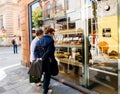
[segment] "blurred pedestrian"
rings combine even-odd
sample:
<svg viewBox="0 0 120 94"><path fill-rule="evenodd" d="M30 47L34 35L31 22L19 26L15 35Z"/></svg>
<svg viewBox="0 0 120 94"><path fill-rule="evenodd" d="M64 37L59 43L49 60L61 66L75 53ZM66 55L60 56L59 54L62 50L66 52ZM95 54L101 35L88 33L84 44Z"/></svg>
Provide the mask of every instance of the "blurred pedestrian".
<svg viewBox="0 0 120 94"><path fill-rule="evenodd" d="M43 30L40 29L36 31L36 37L32 40L30 48L30 61L31 63L35 63L36 59L38 58L37 53L38 53L36 49L35 51L36 44L38 40L42 38L43 34ZM41 79L39 77L39 82L36 83L37 86L40 86L41 84Z"/></svg>
<svg viewBox="0 0 120 94"><path fill-rule="evenodd" d="M14 55L15 54L19 53L18 52L18 41L16 35L14 35L14 37L11 42L12 42L13 48Z"/></svg>
<svg viewBox="0 0 120 94"><path fill-rule="evenodd" d="M55 30L54 29L49 27L49 29L48 27L45 31L45 35L37 42L36 49L40 49L38 48L42 45L44 47L45 51L43 55L38 59L43 62L43 70L44 76L43 87L44 89L43 94L47 94L49 89L50 80L51 76L51 61L54 62L55 60L55 56L54 55L55 49L54 42L53 38ZM38 53L39 57L40 55L39 54L41 53Z"/></svg>

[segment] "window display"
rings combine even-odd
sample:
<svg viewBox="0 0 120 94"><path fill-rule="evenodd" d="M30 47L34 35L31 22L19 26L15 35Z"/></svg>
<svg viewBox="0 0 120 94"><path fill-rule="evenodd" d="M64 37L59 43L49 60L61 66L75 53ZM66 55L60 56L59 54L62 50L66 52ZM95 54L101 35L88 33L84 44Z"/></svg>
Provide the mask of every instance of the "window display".
<svg viewBox="0 0 120 94"><path fill-rule="evenodd" d="M71 6L73 1L75 4L74 0L70 1L68 1L68 10L64 11L63 13L63 10L60 14L64 14L63 16L56 14L57 15L52 17L51 22L47 20L46 21L50 26L52 22L52 27L54 27L56 32L55 33L55 38L54 36L56 49L55 55L59 62L60 66L60 73L59 75L64 79L66 79L74 83L74 82L78 84L82 85L86 87L90 87L92 91L93 90L96 91L101 94L117 94L118 84L118 64L119 46L119 42L118 25L117 4L117 0L89 0L84 1L78 0L77 1L81 2L78 4L81 4L79 8L73 8L76 6ZM58 7L56 7L56 11L60 11ZM88 47L89 45L90 43L90 47Z"/></svg>
<svg viewBox="0 0 120 94"><path fill-rule="evenodd" d="M92 44L91 52L93 57L91 61L90 59L89 66L89 81L91 84L90 83L91 87L93 84L97 86L94 87L93 85L92 89L102 93L99 94L103 94L103 91L97 88L104 87L106 89L106 93L104 90L104 94L113 92L115 92L111 94L117 94L118 82L118 51L119 43L118 38L117 15L117 11L112 12L110 9L111 6L112 8L114 4L111 3L117 1L115 0L111 1L111 0L109 1L100 1L95 3L97 3L97 7L96 9L97 15L96 22L93 21L93 23L91 23L89 22L90 31L88 27L88 32L91 32L91 35L94 36L94 31L96 31L96 37L91 39L95 40L94 41L94 44ZM103 2L105 2L111 4L107 9L107 7L105 4L105 10L107 11L104 11L104 15L102 15L103 11L104 10L100 9L100 5L102 7L104 6ZM109 12L111 11L110 15L107 14L108 10ZM92 21L94 18L91 18ZM114 8L116 10L117 10L117 6L116 9ZM97 11L98 9L99 11L99 12ZM113 19L114 17L114 21ZM95 25L95 29L94 27ZM112 91L111 89L112 87Z"/></svg>
<svg viewBox="0 0 120 94"><path fill-rule="evenodd" d="M56 51L55 55L60 61L60 76L62 76L66 79L73 82L78 83L76 84L80 83L79 81L79 77L80 78L78 74L82 74L80 72L82 71L80 71L82 68L81 69L82 65L82 56L80 52L81 51L82 43L81 45L82 31L80 29L78 30L75 29L75 23L70 23L69 22L68 27L70 27L69 29L65 28L57 29L60 27L56 27L55 37L55 41ZM62 27L67 27L67 23L66 26L65 25L65 23L59 23L60 25L58 26ZM76 79L73 78L75 75Z"/></svg>

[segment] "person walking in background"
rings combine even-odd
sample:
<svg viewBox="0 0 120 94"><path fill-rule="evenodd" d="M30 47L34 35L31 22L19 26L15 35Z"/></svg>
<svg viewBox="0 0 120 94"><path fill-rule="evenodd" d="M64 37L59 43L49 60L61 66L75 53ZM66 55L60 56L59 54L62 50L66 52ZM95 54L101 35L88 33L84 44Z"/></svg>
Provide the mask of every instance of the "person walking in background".
<svg viewBox="0 0 120 94"><path fill-rule="evenodd" d="M14 35L14 38L12 40L13 50L14 54L17 54L18 52L18 41L16 35Z"/></svg>
<svg viewBox="0 0 120 94"><path fill-rule="evenodd" d="M36 44L38 40L42 38L43 34L43 30L40 29L36 31L36 37L32 40L30 48L30 63L34 63L35 60L36 62L37 57L37 53L36 55L37 51L36 49L35 51ZM35 84L38 86L42 85L41 84L41 79L39 77L40 81L37 83Z"/></svg>
<svg viewBox="0 0 120 94"><path fill-rule="evenodd" d="M44 54L41 56L40 53L36 53L41 57L37 59L41 61L44 63L42 63L43 65L43 67L44 78L43 83L43 90L44 88L43 94L48 94L49 87L51 75L51 61L54 62L55 60L55 56L54 55L55 49L54 42L53 38L55 30L49 27L49 29L48 27L45 31L45 35L38 41L36 47L36 51L38 48L38 51L41 45L45 50Z"/></svg>

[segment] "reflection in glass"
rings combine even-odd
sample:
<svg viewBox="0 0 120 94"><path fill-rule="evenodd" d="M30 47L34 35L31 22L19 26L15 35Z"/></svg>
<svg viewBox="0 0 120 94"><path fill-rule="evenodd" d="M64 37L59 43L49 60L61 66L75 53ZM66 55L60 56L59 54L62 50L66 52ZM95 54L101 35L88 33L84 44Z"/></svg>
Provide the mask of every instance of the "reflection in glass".
<svg viewBox="0 0 120 94"><path fill-rule="evenodd" d="M32 10L31 8L32 12L32 40L35 36L35 33L36 29L40 28L42 25L43 24L41 18L42 20L42 10L39 4L39 2L36 3L32 5Z"/></svg>
<svg viewBox="0 0 120 94"><path fill-rule="evenodd" d="M113 7L114 11L113 13L112 10L107 11L103 11L105 6L104 3L108 3L112 4L110 5L112 8L115 3L116 5L117 0L112 0L114 1L109 0L111 1L101 1L97 2L97 7L96 12L97 11L97 23L93 21L93 18L91 18L91 23L89 19L88 27L88 31L90 32L92 44L91 52L92 54L92 58L89 63L89 74L90 84L92 89L98 92L100 92L100 94L105 94L109 92L109 93L113 94L117 94L118 82L118 44L119 46L118 38L118 34L117 11L117 7ZM94 25L97 25L98 29L94 28ZM97 9L100 11L98 13ZM113 5L112 2L115 2ZM99 89L102 88L102 91ZM93 86L91 85L95 85L95 87ZM111 89L112 87L112 91ZM95 31L97 32L94 32Z"/></svg>

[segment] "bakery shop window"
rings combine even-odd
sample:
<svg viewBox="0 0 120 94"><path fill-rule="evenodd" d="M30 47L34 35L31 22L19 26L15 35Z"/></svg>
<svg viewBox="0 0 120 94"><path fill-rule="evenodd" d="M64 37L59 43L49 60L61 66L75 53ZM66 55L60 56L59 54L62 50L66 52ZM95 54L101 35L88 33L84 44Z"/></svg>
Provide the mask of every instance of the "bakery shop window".
<svg viewBox="0 0 120 94"><path fill-rule="evenodd" d="M111 37L111 28L103 28L102 32L102 36L105 37Z"/></svg>

